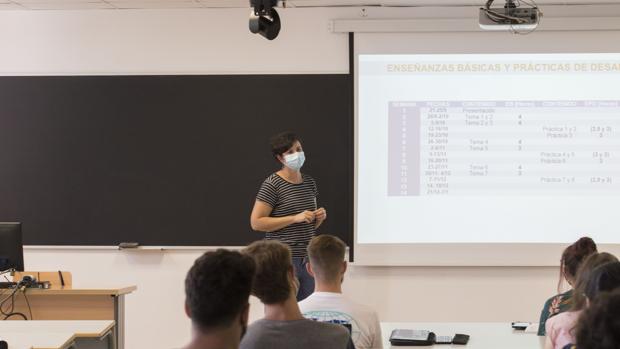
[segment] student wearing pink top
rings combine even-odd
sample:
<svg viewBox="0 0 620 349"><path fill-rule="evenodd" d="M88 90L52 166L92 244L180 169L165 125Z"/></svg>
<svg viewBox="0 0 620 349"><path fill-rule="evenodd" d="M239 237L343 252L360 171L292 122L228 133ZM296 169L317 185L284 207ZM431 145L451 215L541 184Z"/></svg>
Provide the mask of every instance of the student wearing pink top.
<svg viewBox="0 0 620 349"><path fill-rule="evenodd" d="M596 253L588 257L579 270L577 274L573 310L559 314L547 320L546 325L546 331L547 337L545 345L545 349L561 349L570 344L575 343L575 329L582 311L586 308L588 302L594 300L600 292L608 291L612 290L620 285L620 276L616 282L607 277L610 267L619 264L616 257L608 253L602 253Z"/></svg>
<svg viewBox="0 0 620 349"><path fill-rule="evenodd" d="M588 307L580 318L576 332L577 348L610 349L615 349L620 348L620 320L617 315L620 314L620 288L612 292L606 292L598 296Z"/></svg>

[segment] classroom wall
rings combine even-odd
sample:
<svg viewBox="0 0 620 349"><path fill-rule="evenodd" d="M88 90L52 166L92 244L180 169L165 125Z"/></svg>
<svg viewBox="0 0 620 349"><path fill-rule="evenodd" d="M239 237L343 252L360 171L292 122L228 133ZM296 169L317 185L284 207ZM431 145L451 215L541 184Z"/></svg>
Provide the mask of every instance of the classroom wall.
<svg viewBox="0 0 620 349"><path fill-rule="evenodd" d="M492 322L537 321L542 304L546 298L554 293L558 272L557 268L541 267L436 267L359 267L351 266L344 282L344 292L356 301L366 303L377 310L382 321L472 322L477 321ZM55 270L59 268L72 271L75 286L88 287L138 285L138 291L126 297L126 349L149 348L158 349L177 348L187 343L189 338L190 324L183 311L184 292L183 285L185 273L202 251L132 251L55 249L39 250L27 249L25 255L26 267L35 270ZM250 319L260 318L263 308L256 298L252 298Z"/></svg>
<svg viewBox="0 0 620 349"><path fill-rule="evenodd" d="M348 73L347 41L346 34L331 34L328 30L328 19L359 16L359 9L294 9L283 11L283 28L281 36L272 43L247 32L247 16L250 9L204 10L85 11L0 12L0 74L8 75L37 74L109 74L242 73ZM391 267L362 267L352 266L345 280L345 292L355 299L375 307L383 321L487 321L536 320L543 301L555 291L558 269L546 267ZM76 286L109 286L138 285L138 291L127 297L126 310L127 321L126 338L127 348L162 348L179 347L189 339L189 322L183 313L183 279L192 262L202 251L192 250L156 251L121 251L109 249L30 248L25 251L26 268L33 270L68 270L73 272ZM252 319L260 317L261 306L252 300ZM558 32L558 39L563 39L565 34Z"/></svg>

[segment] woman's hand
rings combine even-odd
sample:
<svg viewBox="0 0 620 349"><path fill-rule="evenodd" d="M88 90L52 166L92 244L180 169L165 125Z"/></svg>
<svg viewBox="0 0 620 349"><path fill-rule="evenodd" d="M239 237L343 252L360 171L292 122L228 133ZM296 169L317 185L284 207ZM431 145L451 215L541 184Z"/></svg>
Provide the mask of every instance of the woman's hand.
<svg viewBox="0 0 620 349"><path fill-rule="evenodd" d="M315 217L315 227L319 227L327 217L327 213L325 209L322 207L314 211Z"/></svg>
<svg viewBox="0 0 620 349"><path fill-rule="evenodd" d="M294 216L294 223L301 223L305 222L306 223L310 223L314 221L315 219L315 212L306 210Z"/></svg>

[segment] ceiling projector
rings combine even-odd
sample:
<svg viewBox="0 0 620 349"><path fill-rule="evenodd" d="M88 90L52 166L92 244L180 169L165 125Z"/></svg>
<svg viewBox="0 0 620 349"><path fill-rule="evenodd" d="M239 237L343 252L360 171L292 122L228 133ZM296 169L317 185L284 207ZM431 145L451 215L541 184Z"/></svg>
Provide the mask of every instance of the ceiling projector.
<svg viewBox="0 0 620 349"><path fill-rule="evenodd" d="M510 0L506 0L504 7L490 7L495 0L488 0L484 7L480 8L479 15L479 25L481 29L486 30L502 31L523 32L532 31L536 29L539 23L542 13L534 3L530 2Z"/></svg>

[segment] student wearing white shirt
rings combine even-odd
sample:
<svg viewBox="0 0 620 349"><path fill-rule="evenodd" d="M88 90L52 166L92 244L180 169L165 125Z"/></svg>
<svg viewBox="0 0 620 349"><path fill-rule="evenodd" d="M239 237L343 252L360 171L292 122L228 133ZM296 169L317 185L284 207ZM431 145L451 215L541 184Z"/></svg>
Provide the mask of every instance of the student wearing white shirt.
<svg viewBox="0 0 620 349"><path fill-rule="evenodd" d="M378 317L376 312L367 306L354 302L343 295L341 285L348 265L345 260L346 246L343 241L333 235L320 235L313 238L308 246L308 252L309 262L306 266L309 273L315 278L315 292L298 304L305 317L319 321L335 323L343 325L350 326L352 339L356 349L382 349L381 331Z"/></svg>

